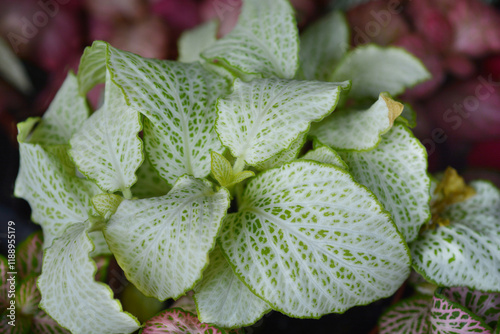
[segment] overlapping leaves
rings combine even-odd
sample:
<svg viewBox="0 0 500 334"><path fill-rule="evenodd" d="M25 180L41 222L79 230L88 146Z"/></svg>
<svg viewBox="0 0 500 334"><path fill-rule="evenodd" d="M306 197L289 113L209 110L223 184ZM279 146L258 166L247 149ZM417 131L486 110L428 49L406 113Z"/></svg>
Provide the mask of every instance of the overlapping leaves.
<svg viewBox="0 0 500 334"><path fill-rule="evenodd" d="M471 183L471 187L475 190L476 194L466 200L451 205L441 214L441 218L449 220L449 225L426 230L411 246L414 268L430 281L442 286L465 286L479 290L500 291L500 247L498 241L500 237L500 191L490 183L483 181L476 181Z"/></svg>
<svg viewBox="0 0 500 334"><path fill-rule="evenodd" d="M127 276L145 295L155 297L161 300L172 297L177 298L193 287L200 278L207 263L208 254L213 247L223 218L229 206L229 193L223 188L216 192L212 190L212 185L208 182L186 176L179 178L171 191L165 196L148 199L125 201L121 204L105 229L105 236L114 255Z"/></svg>
<svg viewBox="0 0 500 334"><path fill-rule="evenodd" d="M246 74L268 77L273 76L289 79L293 78L298 68L298 33L292 7L288 1L284 0L269 1L265 0L246 0L243 4L242 11L236 26L229 34L212 45L201 55L206 59L220 62L224 65Z"/></svg>
<svg viewBox="0 0 500 334"><path fill-rule="evenodd" d="M389 309L380 319L381 334L400 333L430 334L445 333L481 333L492 334L494 329L497 325L499 313L500 301L499 294L482 292L461 287L457 288L446 288L438 290L433 296L419 296L404 300Z"/></svg>
<svg viewBox="0 0 500 334"><path fill-rule="evenodd" d="M341 90L348 88L349 83L329 83L285 80L272 78L274 79L257 79L248 83L238 80L234 84L233 92L225 98L219 100L216 128L221 140L231 151L232 155L241 159L250 165L258 164L289 148L297 140L298 136L304 133L308 130L310 122L320 120L332 112L336 105ZM290 109L296 111L291 113Z"/></svg>
<svg viewBox="0 0 500 334"><path fill-rule="evenodd" d="M293 316L304 317L318 317L329 312L341 312L356 304L364 304L393 293L409 273L409 259L405 243L397 230L371 193L354 182L349 174L334 167L304 161L286 164L280 168L266 171L250 181L245 190L239 212L228 215L220 238L221 246L236 273L255 294L269 302L274 308Z"/></svg>
<svg viewBox="0 0 500 334"><path fill-rule="evenodd" d="M404 125L391 126L401 111L397 103L383 94L359 124L344 111L336 117L341 130L335 140L324 143L341 150L350 147L357 151L338 153L316 142L314 149L294 163L304 145L311 122L319 122L335 109L341 92L350 89L350 82L330 83L331 78L354 75L357 85L352 97L375 96L373 73L388 75L381 88L395 93L424 77L424 71L405 55L396 62L407 70L408 77L390 76L385 68L363 68L371 71L366 91L362 86L362 74L341 61L334 70L345 50L336 50L335 45L348 39L343 18L336 12L303 36L302 69L298 77L323 81L295 81L298 64L298 37L292 10L288 1L246 0L236 29L224 38L216 41L214 23L184 36L181 46L181 63L148 59L116 49L103 42L97 42L84 53L77 78L69 77L67 93L79 103L94 85L106 81L105 104L88 119L81 107L61 137L44 146L27 141L34 121L27 121L21 131L21 170L15 193L28 199L51 244L46 251L43 274L39 281L43 307L62 325L77 333L131 332L138 328L136 319L124 312L107 287L94 281L95 265L88 255L108 251L107 243L128 278L144 293L162 300L181 296L193 287L201 320L232 328L251 324L271 308L296 317L318 317L329 312L339 312L392 294L409 274L409 253L401 233L409 240L425 219L426 181L420 148ZM175 309L164 312L146 323L143 333L226 332L216 327L200 323L194 315ZM218 65L240 78L232 86L215 71ZM347 54L354 64L365 62L367 49ZM321 34L322 27L339 28L333 40ZM245 184L236 185L254 174L244 165L263 171ZM397 165L381 171L379 156ZM226 215L233 196L238 205L236 212ZM70 138L74 163L67 157L67 145ZM143 120L144 154L138 134ZM378 166L368 173L362 167L365 162ZM54 113L68 120L67 108ZM40 143L57 127L46 132L38 135ZM382 177L373 185L368 180L378 173ZM189 40L204 41L190 50ZM410 187L418 189L414 198L406 193ZM379 198L382 205L370 191L356 182L365 183ZM369 139L355 136L363 131L370 132ZM405 172L400 156L411 164ZM393 184L399 185L395 197L391 194ZM207 180L218 180L220 187ZM382 206L392 214L395 224ZM214 248L218 237L220 248Z"/></svg>

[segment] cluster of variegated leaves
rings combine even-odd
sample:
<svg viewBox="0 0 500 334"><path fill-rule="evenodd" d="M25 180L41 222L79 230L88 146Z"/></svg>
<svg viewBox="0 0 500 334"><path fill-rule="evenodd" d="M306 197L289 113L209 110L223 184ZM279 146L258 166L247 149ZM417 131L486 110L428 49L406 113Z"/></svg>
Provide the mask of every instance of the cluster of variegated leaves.
<svg viewBox="0 0 500 334"><path fill-rule="evenodd" d="M471 333L494 334L500 333L500 293L478 291L463 287L438 288L431 294L419 294L398 303L385 312L380 321L380 334L405 333L419 334L440 333Z"/></svg>
<svg viewBox="0 0 500 334"><path fill-rule="evenodd" d="M500 333L500 191L487 181L473 181L470 186L450 167L439 180L433 180L431 188L433 195L431 204L432 212L432 221L424 227L422 234L411 245L414 268L423 276L414 273L410 281L415 287L417 292L416 296L400 302L386 312L380 320L381 333L413 333L417 334L438 333Z"/></svg>
<svg viewBox="0 0 500 334"><path fill-rule="evenodd" d="M317 317L390 296L410 274L410 256L407 242L414 240L429 217L430 181L426 173L426 152L407 127L412 123L412 113L390 97L430 76L418 60L400 49L365 46L348 52L349 31L341 14L334 12L309 29L299 38L291 4L284 0L246 0L236 28L222 39L215 40L216 24L210 23L184 35L180 44L180 62L145 59L98 41L84 52L77 76L70 73L42 120L30 119L19 125L21 166L14 193L30 202L34 221L42 225L45 237L43 271L37 283L42 295L41 307L62 325L75 333L131 333L140 326L135 317L123 311L108 287L94 281L95 266L90 256L112 253L130 281L146 295L162 299L180 297L193 288L199 319L228 329L252 324L272 308L294 317ZM105 81L105 93L103 105L90 116L85 97L92 87ZM314 140L314 147L303 153L307 137Z"/></svg>
<svg viewBox="0 0 500 334"><path fill-rule="evenodd" d="M0 308L2 312L0 315L0 332L6 334L15 334L32 333L36 334L57 333L68 333L43 311L37 308L41 297L36 285L36 281L41 272L42 266L42 257L43 253L41 233L35 233L30 236L17 247L15 254L15 264L12 269L4 256L0 255ZM14 299L10 294L11 277L15 279L14 283L16 287ZM11 307L11 301L15 301L14 317L7 317L12 312L7 308ZM9 272L13 272L18 273L11 276Z"/></svg>

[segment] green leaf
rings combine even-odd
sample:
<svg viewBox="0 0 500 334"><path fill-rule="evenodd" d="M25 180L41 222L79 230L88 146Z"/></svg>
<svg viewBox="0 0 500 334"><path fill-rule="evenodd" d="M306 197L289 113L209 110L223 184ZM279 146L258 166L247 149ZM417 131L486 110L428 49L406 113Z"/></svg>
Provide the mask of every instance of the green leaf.
<svg viewBox="0 0 500 334"><path fill-rule="evenodd" d="M333 71L335 66L349 48L350 39L349 34L349 27L344 14L338 11L334 11L314 23L304 31L300 39L300 49L301 75L308 80L313 80L328 81Z"/></svg>
<svg viewBox="0 0 500 334"><path fill-rule="evenodd" d="M208 255L213 246L223 218L229 206L229 192L223 187L217 192L212 191L212 184L207 181L195 179L184 175L178 180L173 188L167 195L157 198L123 201L105 228L105 236L110 248L127 277L137 288L147 296L153 296L161 300L168 298L177 298L192 288L201 277L203 270L208 263Z"/></svg>
<svg viewBox="0 0 500 334"><path fill-rule="evenodd" d="M120 299L125 310L136 316L141 323L143 323L152 317L165 308L165 303L151 297L147 297L141 292L132 284L127 284L124 288L123 292L121 294Z"/></svg>
<svg viewBox="0 0 500 334"><path fill-rule="evenodd" d="M140 198L144 198L157 197L162 196L168 193L171 188L163 178L159 176L158 171L156 171L150 163L148 158L145 158L142 164L136 172L137 181L131 189L133 196Z"/></svg>
<svg viewBox="0 0 500 334"><path fill-rule="evenodd" d="M255 167L257 170L261 171L277 167L279 167L288 162L290 162L296 159L305 143L307 136L305 133L297 138L290 146L289 148L276 154L263 162L256 164Z"/></svg>
<svg viewBox="0 0 500 334"><path fill-rule="evenodd" d="M310 160L315 161L326 164L330 164L338 167L348 172L349 168L347 165L338 154L337 152L326 146L319 145L315 142L315 148L306 153L301 159L306 160Z"/></svg>
<svg viewBox="0 0 500 334"><path fill-rule="evenodd" d="M208 323L213 323L225 328L235 328L252 325L256 322L266 313L270 311L269 305L250 291L239 279L234 273L230 265L224 257L218 245L210 255L210 264L203 274L203 279L195 288L195 300L197 307L200 321Z"/></svg>
<svg viewBox="0 0 500 334"><path fill-rule="evenodd" d="M421 144L406 127L400 124L394 124L391 130L385 134L377 148L366 152L348 152L340 153L348 165L352 174L356 180L371 190L391 214L396 224L408 243L417 237L421 226L430 218L429 202L430 198L430 180L427 174L427 155L425 149Z"/></svg>
<svg viewBox="0 0 500 334"><path fill-rule="evenodd" d="M227 216L220 238L221 247L239 278L257 295L268 302L275 309L294 317L319 317L327 313L342 312L353 306L366 304L394 293L409 275L409 254L403 239L390 219L371 192L356 183L349 174L338 168L309 161L298 161L259 174L249 182L243 194L239 211Z"/></svg>
<svg viewBox="0 0 500 334"><path fill-rule="evenodd" d="M419 59L402 49L393 47L382 47L371 45L360 46L348 53L340 63L330 78L330 81L335 81L352 80L352 88L349 97L356 98L370 97L377 98L381 92L387 91L393 96L400 94L406 89L431 78L430 74Z"/></svg>
<svg viewBox="0 0 500 334"><path fill-rule="evenodd" d="M500 191L490 183L482 181L476 181L470 184L476 190L476 195L462 202L450 205L442 215L443 219L449 219L450 226L440 226L434 230L426 230L411 246L414 268L428 280L440 286L465 286L473 289L500 292L500 245L498 241L500 237Z"/></svg>
<svg viewBox="0 0 500 334"><path fill-rule="evenodd" d="M370 150L376 147L381 140L381 136L388 131L393 125L394 121L401 113L404 105L391 99L387 93L381 93L377 101L369 108L365 110L355 109L341 110L334 113L318 124L313 124L310 135L322 143L338 150L348 150L363 151Z"/></svg>
<svg viewBox="0 0 500 334"><path fill-rule="evenodd" d="M200 61L204 61L201 57L201 53L216 42L218 27L218 23L216 20L212 20L198 26L193 29L185 31L180 36L178 43L179 56L178 61L186 63Z"/></svg>
<svg viewBox="0 0 500 334"><path fill-rule="evenodd" d="M221 186L225 187L232 182L233 177L234 173L233 174L233 169L230 163L225 157L220 154L216 152L211 152L211 168L212 174L217 181Z"/></svg>
<svg viewBox="0 0 500 334"><path fill-rule="evenodd" d="M185 311L179 308L175 308L171 309L167 309L144 323L144 327L139 334L161 334L165 333L174 334L225 334L225 331L213 325L201 323L193 313Z"/></svg>
<svg viewBox="0 0 500 334"><path fill-rule="evenodd" d="M24 278L31 274L37 275L41 273L43 252L43 236L41 231L37 231L28 236L22 243L20 243L16 250L16 266L17 272L20 278Z"/></svg>
<svg viewBox="0 0 500 334"><path fill-rule="evenodd" d="M66 229L65 233L55 240L50 248L45 251L42 274L38 280L38 286L42 295L40 306L46 312L62 326L70 330L74 334L83 333L130 333L138 329L140 325L134 317L122 311L119 301L113 299L112 291L107 285L95 281L96 265L89 256L94 246L88 235L86 223L73 223Z"/></svg>
<svg viewBox="0 0 500 334"><path fill-rule="evenodd" d="M138 134L141 130L141 124L139 114L136 110L127 106L122 92L118 86L111 81L111 75L108 71L106 81L104 105L92 115L75 134L70 141L71 147L70 154L81 172L89 178L95 181L98 186L105 191L114 192L119 190L125 191L131 187L136 181L135 173L143 161L142 146L142 141L138 138Z"/></svg>
<svg viewBox="0 0 500 334"><path fill-rule="evenodd" d="M380 334L408 333L415 334L429 334L429 315L431 306L433 302L432 298L428 296L417 296L417 297L406 299L397 303L385 312L382 316L379 321Z"/></svg>
<svg viewBox="0 0 500 334"><path fill-rule="evenodd" d="M67 174L64 166L57 157L47 152L40 145L19 142L20 154L20 169L16 181L14 193L16 197L24 198L30 204L32 211L32 220L42 226L44 233L44 247L49 247L55 237L60 236L71 222L86 221L94 210L90 201L92 197L100 192L99 188L91 181ZM24 126L21 122L19 126L20 131Z"/></svg>
<svg viewBox="0 0 500 334"><path fill-rule="evenodd" d="M216 125L216 129L223 144L229 148L233 156L243 159L246 163L252 166L265 161L286 149L290 148L300 135L308 131L310 122L320 120L332 112L338 101L340 90L348 87L348 83L329 83L309 81L295 81L270 78L272 79L258 79L247 83L237 79L234 84L233 92L229 96L219 99L218 106L218 117Z"/></svg>
<svg viewBox="0 0 500 334"><path fill-rule="evenodd" d="M219 96L226 93L228 88L226 80L209 72L199 63L182 64L177 62L148 59L109 47L109 62L108 67L112 74L114 82L124 91L128 104L145 115L144 124L144 138L147 155L152 165L169 184L173 184L182 175L187 174L197 177L206 177L210 171L210 151L222 153L224 149L214 129L216 115L215 102Z"/></svg>
<svg viewBox="0 0 500 334"><path fill-rule="evenodd" d="M205 59L222 63L222 64L236 69L246 74L259 75L266 77L275 76L288 79L293 78L298 68L298 62L299 38L293 8L287 0L245 0L236 26L228 35L217 41L202 54Z"/></svg>
<svg viewBox="0 0 500 334"><path fill-rule="evenodd" d="M72 135L80 129L83 123L89 116L89 111L85 98L79 95L77 77L71 72L70 72L44 115L40 123L34 131L29 141L31 143L36 143L44 146L49 145L67 145Z"/></svg>
<svg viewBox="0 0 500 334"><path fill-rule="evenodd" d="M26 94L30 93L33 88L30 81L29 77L26 72L21 61L6 43L3 38L0 38L0 59L3 59L0 63L0 76L21 91ZM10 33L9 35L9 41L10 39ZM20 42L23 44L25 42Z"/></svg>
<svg viewBox="0 0 500 334"><path fill-rule="evenodd" d="M211 154L212 160L211 165L213 175L220 185L227 188L233 185L241 182L246 179L255 175L252 171L245 171L239 172L235 174L231 165L227 159L223 156L213 151Z"/></svg>
<svg viewBox="0 0 500 334"><path fill-rule="evenodd" d="M108 44L102 41L95 41L90 47L86 47L80 61L77 77L79 86L79 91L81 96L84 96L97 84L105 82L106 78L106 56Z"/></svg>
<svg viewBox="0 0 500 334"><path fill-rule="evenodd" d="M111 194L106 194L102 193L104 194L99 194L91 198L91 200L94 207L98 213L100 215L106 219L109 219L116 211L118 207L123 200L123 197L117 195Z"/></svg>

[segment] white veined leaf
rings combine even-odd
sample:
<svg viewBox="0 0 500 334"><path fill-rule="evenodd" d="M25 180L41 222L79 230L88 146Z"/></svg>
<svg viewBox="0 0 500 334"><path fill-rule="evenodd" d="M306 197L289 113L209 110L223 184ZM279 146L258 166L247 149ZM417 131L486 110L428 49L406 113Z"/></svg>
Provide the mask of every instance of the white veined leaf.
<svg viewBox="0 0 500 334"><path fill-rule="evenodd" d="M141 131L140 113L127 105L123 94L119 87L111 80L111 75L108 71L106 81L104 105L92 115L75 134L71 139L70 143L71 147L70 154L81 172L89 178L95 181L100 188L107 192L126 191L136 182L135 172L143 162L142 143L137 134Z"/></svg>
<svg viewBox="0 0 500 334"><path fill-rule="evenodd" d="M188 174L198 178L206 177L210 172L210 151L222 153L224 149L214 129L216 116L215 105L218 97L227 92L228 84L226 80L209 72L199 63L186 64L177 62L148 59L109 47L109 62L108 67L113 76L113 81L124 91L128 104L146 116L144 120L144 132L145 150L152 165L169 184L173 184L181 175Z"/></svg>
<svg viewBox="0 0 500 334"><path fill-rule="evenodd" d="M195 288L195 294L194 296L198 312L198 316L201 322L212 323L225 328L237 328L251 325L258 321L263 315L271 310L267 303L252 293L234 273L230 265L224 257L219 247L217 246L210 255L210 264L203 274L203 278Z"/></svg>
<svg viewBox="0 0 500 334"><path fill-rule="evenodd" d="M370 97L377 98L381 92L387 91L393 96L400 94L407 88L409 88L421 82L431 78L431 76L420 60L403 49L392 47L383 47L371 45L361 46L348 53L340 63L330 78L331 81L335 81L352 80L352 88L349 97L356 98Z"/></svg>
<svg viewBox="0 0 500 334"><path fill-rule="evenodd" d="M177 298L193 287L202 276L202 272L208 263L208 255L213 246L223 218L229 206L229 194L225 187L214 193L212 185L209 181L195 179L188 176L182 176L167 195L155 198L123 201L104 229L105 237L111 250L129 280L142 292L147 296L153 296L160 300L168 298Z"/></svg>
<svg viewBox="0 0 500 334"><path fill-rule="evenodd" d="M74 163L69 155L69 151L70 147L69 142L65 145L51 145L45 146L41 145L45 151L51 155L56 157L56 158L63 166L66 174L72 176L79 176L82 174L78 172ZM36 144L31 139L29 143Z"/></svg>
<svg viewBox="0 0 500 334"><path fill-rule="evenodd" d="M19 131L20 169L16 180L14 193L16 197L24 198L30 204L32 211L32 220L42 226L44 233L44 247L50 246L54 238L62 234L70 222L81 221L86 221L94 211L90 199L101 191L93 182L68 175L65 167L56 156L45 151L41 146L36 144L25 143L21 140L29 130L26 123L20 123L18 127Z"/></svg>
<svg viewBox="0 0 500 334"><path fill-rule="evenodd" d="M314 23L301 34L300 39L300 49L301 75L308 80L313 80L328 81L337 63L349 49L350 41L348 24L344 14L338 11L334 11Z"/></svg>
<svg viewBox="0 0 500 334"><path fill-rule="evenodd" d="M422 145L404 125L395 123L391 130L382 137L382 141L375 149L365 152L339 152L343 159L349 166L350 171L356 180L371 190L390 213L406 241L410 242L416 238L421 226L430 218L430 180L427 174L427 155L425 149Z"/></svg>
<svg viewBox="0 0 500 334"><path fill-rule="evenodd" d="M256 164L255 167L257 170L261 171L277 167L279 167L288 162L290 162L296 159L305 143L307 136L305 133L297 138L290 146L290 147L266 160L263 162Z"/></svg>
<svg viewBox="0 0 500 334"><path fill-rule="evenodd" d="M216 42L201 55L206 59L220 62L224 65L237 69L245 74L260 75L266 77L275 76L288 79L293 78L298 68L299 37L293 9L287 0L245 0L236 26L229 34Z"/></svg>
<svg viewBox="0 0 500 334"><path fill-rule="evenodd" d="M217 104L218 114L216 129L223 144L230 149L232 155L243 160L248 164L253 166L263 162L286 149L290 148L300 135L308 131L311 122L320 120L333 111L338 101L340 90L348 87L348 82L340 83L330 83L314 81L299 81L270 78L268 79L257 79L247 83L237 79L234 84L234 91L225 98L221 98Z"/></svg>
<svg viewBox="0 0 500 334"><path fill-rule="evenodd" d="M429 334L429 315L433 300L431 296L417 296L417 297L406 299L397 303L383 314L379 321L380 334L393 334L397 333L420 334Z"/></svg>
<svg viewBox="0 0 500 334"><path fill-rule="evenodd" d="M380 141L383 134L390 130L393 125L394 121L401 113L404 105L391 99L389 95L385 93L381 93L377 101L369 108L365 110L351 109L337 111L321 122L311 126L310 136L315 138L322 143L338 150L348 150L363 151L370 150L376 147Z"/></svg>
<svg viewBox="0 0 500 334"><path fill-rule="evenodd" d="M450 220L450 226L441 226L434 230L427 230L416 240L411 245L413 264L414 268L428 280L440 286L464 286L479 290L500 292L500 245L498 241L500 237L500 192L490 183L482 181L477 181L470 184L476 190L476 195L462 202L450 205L442 215L443 218Z"/></svg>
<svg viewBox="0 0 500 334"><path fill-rule="evenodd" d="M220 237L220 245L237 275L257 295L268 302L274 309L294 317L319 317L327 313L342 312L353 306L366 304L394 293L409 275L409 255L407 247L396 227L371 192L355 182L349 174L339 168L310 161L298 161L261 173L249 182L243 194L239 211L227 216Z"/></svg>
<svg viewBox="0 0 500 334"><path fill-rule="evenodd" d="M3 78L25 94L29 93L33 89L29 78L24 68L22 63L16 55L2 38L0 38L0 59L3 59L0 63L0 74Z"/></svg>
<svg viewBox="0 0 500 334"><path fill-rule="evenodd" d="M338 153L331 149L330 147L326 146L319 145L315 143L314 149L309 151L305 155L300 158L306 160L311 160L316 161L321 163L330 164L338 167L348 172L349 168L347 165L338 154Z"/></svg>
<svg viewBox="0 0 500 334"><path fill-rule="evenodd" d="M30 143L37 143L43 145L67 145L73 134L81 127L83 123L89 116L89 111L85 98L79 95L78 81L75 75L70 72L41 120L40 124L36 128L30 138Z"/></svg>
<svg viewBox="0 0 500 334"><path fill-rule="evenodd" d="M103 234L101 230L95 230L91 232L88 232L88 235L94 245L94 248L90 254L91 257L94 257L102 255L111 255L111 253L108 246Z"/></svg>
<svg viewBox="0 0 500 334"><path fill-rule="evenodd" d="M90 47L86 47L80 61L77 76L79 87L80 96L84 96L97 84L104 83L106 79L106 65L107 43L100 41L95 41Z"/></svg>
<svg viewBox="0 0 500 334"><path fill-rule="evenodd" d="M149 161L149 159L145 158L142 164L136 172L137 182L132 186L131 190L134 197L143 198L157 197L162 196L168 193L171 188L168 184L163 178L159 176L158 171L155 170Z"/></svg>
<svg viewBox="0 0 500 334"><path fill-rule="evenodd" d="M40 306L46 312L62 326L68 329L74 334L100 333L104 334L113 333L130 333L138 329L140 324L134 317L122 310L120 302L113 299L113 293L107 285L95 281L94 278L97 267L89 256L94 246L87 233L86 223L70 223L65 232L54 241L51 247L46 250L43 261L42 274L38 280L38 287L42 295Z"/></svg>
<svg viewBox="0 0 500 334"><path fill-rule="evenodd" d="M190 30L183 32L180 37L178 43L179 56L178 61L186 63L198 61L202 61L201 54L202 52L216 42L218 26L218 21L212 20Z"/></svg>

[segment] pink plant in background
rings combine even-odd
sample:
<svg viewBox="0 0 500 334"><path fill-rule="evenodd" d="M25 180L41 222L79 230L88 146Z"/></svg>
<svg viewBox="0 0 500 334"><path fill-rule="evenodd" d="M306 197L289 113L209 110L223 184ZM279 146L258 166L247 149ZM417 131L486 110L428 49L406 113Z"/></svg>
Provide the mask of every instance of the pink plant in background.
<svg viewBox="0 0 500 334"><path fill-rule="evenodd" d="M442 128L451 140L461 140L476 141L496 139L500 138L500 86L486 85L487 81L484 77L482 81L474 78L466 81L458 81L447 85L440 90L431 98L425 103L425 109L433 119L436 125Z"/></svg>
<svg viewBox="0 0 500 334"><path fill-rule="evenodd" d="M477 142L500 138L500 28L500 12L493 7L479 0L425 0L401 2L400 6L395 7L393 2L386 0L376 0L352 8L347 15L352 28L353 44L376 43L382 45L394 45L404 48L422 60L425 65L432 74L432 79L406 91L402 98L414 104L419 113L417 132L424 141L431 141L427 147L431 156L437 151L439 143L432 139L434 133L438 130L443 132L447 147L454 150L458 158L458 152L466 153L465 144L469 141ZM500 155L499 150L490 152L490 155ZM487 87L479 88L485 81L490 83Z"/></svg>
<svg viewBox="0 0 500 334"><path fill-rule="evenodd" d="M0 275L1 279L0 290L0 307L7 311L0 315L0 331L5 334L26 333L40 334L57 332L58 333L70 333L61 327L49 316L42 310L38 308L41 297L36 284L37 279L41 272L42 266L43 246L43 239L41 231L32 234L21 244L16 248L16 266L15 270L18 274L14 276L14 284L16 284L16 311L12 312L7 308L12 304L10 304L7 292L10 288L13 276L7 273L13 271L9 266L6 258L0 255ZM16 326L9 325L9 321L15 319ZM14 313L14 318L8 316Z"/></svg>
<svg viewBox="0 0 500 334"><path fill-rule="evenodd" d="M474 75L475 67L472 58L478 58L493 52L500 52L500 15L494 8L483 3L479 0L444 0L432 1L428 0L414 1L409 1L403 11L403 6L394 9L390 1L382 0L377 0L356 7L348 12L348 18L353 30L353 43L356 45L370 42L385 45L391 44L403 47L421 59L433 75L433 79L409 91L405 96L412 99L428 97L444 82L445 74L449 73L458 78L466 78Z"/></svg>

